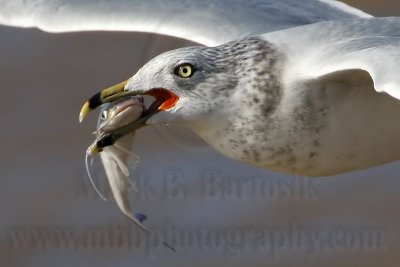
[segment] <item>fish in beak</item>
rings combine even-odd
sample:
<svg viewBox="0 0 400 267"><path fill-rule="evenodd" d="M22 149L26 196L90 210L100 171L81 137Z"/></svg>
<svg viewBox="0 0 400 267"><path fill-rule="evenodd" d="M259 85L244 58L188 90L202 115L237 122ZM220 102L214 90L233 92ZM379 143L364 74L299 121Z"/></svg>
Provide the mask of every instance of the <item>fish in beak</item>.
<svg viewBox="0 0 400 267"><path fill-rule="evenodd" d="M177 101L178 101L179 97L167 89L161 88L153 88L146 90L126 91L125 88L127 81L125 81L118 84L105 89L92 96L88 101L86 101L81 109L79 116L79 121L82 122L89 112L106 103L109 103L127 96L147 95L152 96L156 99L149 108L146 113L157 113L155 112L166 110L174 106Z"/></svg>
<svg viewBox="0 0 400 267"><path fill-rule="evenodd" d="M127 81L125 81L105 89L96 94L84 103L79 115L79 121L82 122L89 112L106 103L110 103L118 100L125 99L130 96L146 96L144 95L152 96L155 100L142 114L139 118L132 122L110 131L98 138L96 145L92 147L92 153L96 153L100 151L105 147L109 146L115 143L118 139L127 134L144 126L147 119L157 113L174 107L179 98L178 96L167 89L161 88L153 88L146 90L126 91L125 88Z"/></svg>
<svg viewBox="0 0 400 267"><path fill-rule="evenodd" d="M164 241L144 225L143 220L147 217L142 214L133 214L131 210L131 188L137 191L136 186L129 181L129 167L130 163L137 164L138 158L131 151L135 134L135 129L117 138L115 132L122 134L118 130L140 120L146 110L144 104L143 97L139 96L126 96L115 100L111 103L103 105L99 118L96 133L96 140L88 149L86 153L86 166L89 178L94 188L100 197L104 198L97 188L91 176L88 159L99 152L100 157L113 195L117 205L126 217L154 238L159 240L166 246L174 252L174 248ZM115 139L112 145L99 145L99 143L104 142L103 136L110 136ZM136 125L140 126L141 122ZM115 133L112 135L108 134Z"/></svg>

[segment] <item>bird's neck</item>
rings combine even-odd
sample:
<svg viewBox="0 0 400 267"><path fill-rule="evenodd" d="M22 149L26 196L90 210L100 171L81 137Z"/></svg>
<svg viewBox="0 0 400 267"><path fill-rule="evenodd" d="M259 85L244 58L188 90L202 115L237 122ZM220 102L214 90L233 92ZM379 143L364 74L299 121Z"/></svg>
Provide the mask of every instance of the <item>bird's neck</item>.
<svg viewBox="0 0 400 267"><path fill-rule="evenodd" d="M269 164L267 150L263 153L258 152L261 146L272 149L278 143L276 141L280 134L277 130L283 128L277 124L284 123L276 117L279 112L278 107L282 97L283 88L279 78L281 74L277 66L270 62L266 63L264 61L264 66L260 64L253 66L260 69L256 72L242 72L249 74L244 77L240 77L238 86L227 102L216 110L207 119L193 126L192 129L211 146L218 151L228 157L248 163L264 167L270 165L272 166L275 162Z"/></svg>

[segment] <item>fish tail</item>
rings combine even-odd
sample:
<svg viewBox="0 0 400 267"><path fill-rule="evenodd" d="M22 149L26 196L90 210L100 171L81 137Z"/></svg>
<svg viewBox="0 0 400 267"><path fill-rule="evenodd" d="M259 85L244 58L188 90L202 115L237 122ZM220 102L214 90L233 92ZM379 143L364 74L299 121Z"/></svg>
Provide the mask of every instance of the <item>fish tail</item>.
<svg viewBox="0 0 400 267"><path fill-rule="evenodd" d="M124 213L128 219L134 223L151 236L155 239L161 241L162 244L174 252L176 252L175 248L174 247L170 245L160 237L145 226L137 219L132 216L132 214L128 213L129 214Z"/></svg>

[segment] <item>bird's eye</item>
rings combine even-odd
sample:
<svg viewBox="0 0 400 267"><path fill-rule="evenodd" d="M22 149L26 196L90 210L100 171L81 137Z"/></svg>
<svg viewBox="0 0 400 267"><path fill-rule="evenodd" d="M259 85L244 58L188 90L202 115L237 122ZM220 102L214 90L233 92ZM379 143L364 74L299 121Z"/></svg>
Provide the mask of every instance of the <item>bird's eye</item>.
<svg viewBox="0 0 400 267"><path fill-rule="evenodd" d="M101 118L102 120L106 120L108 116L108 110L103 110L101 113Z"/></svg>
<svg viewBox="0 0 400 267"><path fill-rule="evenodd" d="M176 66L174 73L179 76L183 78L188 78L192 76L194 72L195 71L193 66L190 64L186 63L181 65L180 64L177 68Z"/></svg>

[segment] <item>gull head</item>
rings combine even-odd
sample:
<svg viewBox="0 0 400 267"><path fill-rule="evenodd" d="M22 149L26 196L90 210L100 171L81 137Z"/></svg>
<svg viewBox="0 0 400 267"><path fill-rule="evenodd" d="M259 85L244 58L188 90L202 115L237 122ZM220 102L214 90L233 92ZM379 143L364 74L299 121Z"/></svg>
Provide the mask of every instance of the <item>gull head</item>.
<svg viewBox="0 0 400 267"><path fill-rule="evenodd" d="M136 74L126 81L103 90L92 97L84 105L80 114L81 121L89 111L105 103L116 101L120 101L129 96L138 96L149 97L148 105L140 119L140 123L134 123L135 127L125 127L123 132L119 132L118 137L144 125L165 124L180 124L192 129L205 139L216 132L223 130L235 128L234 124L238 117L243 117L242 122L246 120L249 113L256 106L268 110L273 110L266 106L278 98L266 92L276 91L276 76L268 74L275 66L277 61L275 52L270 43L255 37L251 37L214 47L195 46L177 49L162 54L156 57L143 66ZM274 87L270 91L268 87Z"/></svg>
<svg viewBox="0 0 400 267"><path fill-rule="evenodd" d="M224 115L227 106L235 92L238 82L237 73L235 67L235 57L229 57L223 47L214 47L212 48L199 46L183 48L167 52L158 56L147 63L132 77L128 81L124 90L135 93L151 95L158 110L152 116L147 119L146 124L163 124L176 123L191 127L197 127L212 120Z"/></svg>

